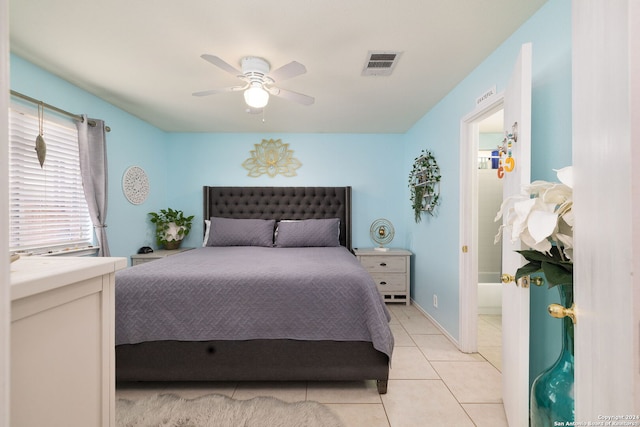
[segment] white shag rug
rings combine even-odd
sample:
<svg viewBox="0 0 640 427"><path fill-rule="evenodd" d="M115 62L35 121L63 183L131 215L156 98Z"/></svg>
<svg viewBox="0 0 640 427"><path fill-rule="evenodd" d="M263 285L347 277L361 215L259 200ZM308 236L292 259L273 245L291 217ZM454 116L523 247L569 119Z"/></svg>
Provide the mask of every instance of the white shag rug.
<svg viewBox="0 0 640 427"><path fill-rule="evenodd" d="M160 394L134 401L118 399L116 405L116 427L256 427L344 427L339 418L328 408L320 403L309 401L289 403L270 397L258 397L248 400L237 400L221 395L212 394L193 399L185 399L172 394Z"/></svg>

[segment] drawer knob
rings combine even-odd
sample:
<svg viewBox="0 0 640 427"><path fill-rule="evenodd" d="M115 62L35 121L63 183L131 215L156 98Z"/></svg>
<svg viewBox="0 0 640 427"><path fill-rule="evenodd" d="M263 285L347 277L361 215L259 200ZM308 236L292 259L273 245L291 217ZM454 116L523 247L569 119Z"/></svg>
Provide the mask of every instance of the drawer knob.
<svg viewBox="0 0 640 427"><path fill-rule="evenodd" d="M387 285L387 282L386 281L382 281L378 284L383 285Z"/></svg>
<svg viewBox="0 0 640 427"><path fill-rule="evenodd" d="M380 266L385 267L387 264L383 262L379 264Z"/></svg>

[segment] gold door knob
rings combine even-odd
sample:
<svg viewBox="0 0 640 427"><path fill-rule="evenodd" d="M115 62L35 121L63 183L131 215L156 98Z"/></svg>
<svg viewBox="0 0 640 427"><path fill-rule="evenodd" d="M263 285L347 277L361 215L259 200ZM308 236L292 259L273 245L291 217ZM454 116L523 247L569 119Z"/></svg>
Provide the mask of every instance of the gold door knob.
<svg viewBox="0 0 640 427"><path fill-rule="evenodd" d="M515 276L511 275L507 273L505 273L501 275L501 281L504 285L505 284L512 282L516 282Z"/></svg>
<svg viewBox="0 0 640 427"><path fill-rule="evenodd" d="M559 304L550 304L548 307L548 311L551 316L555 318L560 318L569 317L572 321L574 325L576 323L575 302L569 309Z"/></svg>
<svg viewBox="0 0 640 427"><path fill-rule="evenodd" d="M515 276L507 273L505 273L501 275L501 280L503 284L507 284L511 282L513 282L519 287L525 288L529 288L529 276L522 276L520 279L516 280Z"/></svg>

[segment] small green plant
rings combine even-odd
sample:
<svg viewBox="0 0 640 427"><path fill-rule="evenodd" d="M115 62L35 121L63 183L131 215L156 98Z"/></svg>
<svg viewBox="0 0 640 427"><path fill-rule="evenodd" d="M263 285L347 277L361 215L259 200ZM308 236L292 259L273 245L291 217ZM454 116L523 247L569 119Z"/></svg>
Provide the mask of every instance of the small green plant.
<svg viewBox="0 0 640 427"><path fill-rule="evenodd" d="M149 212L151 222L156 225L156 240L159 247L164 247L168 249L178 248L183 238L189 234L192 225L193 215L185 217L182 211L169 208L160 210L160 212Z"/></svg>
<svg viewBox="0 0 640 427"><path fill-rule="evenodd" d="M415 222L417 223L421 221L421 213L423 209L424 196L427 189L423 186L413 186L409 188L413 189L412 190L410 199L412 207L414 214Z"/></svg>

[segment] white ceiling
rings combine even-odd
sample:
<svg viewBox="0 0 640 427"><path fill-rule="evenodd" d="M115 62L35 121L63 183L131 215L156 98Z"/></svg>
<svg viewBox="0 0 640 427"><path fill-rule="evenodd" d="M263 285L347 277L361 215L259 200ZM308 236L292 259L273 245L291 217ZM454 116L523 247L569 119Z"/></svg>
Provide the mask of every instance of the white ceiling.
<svg viewBox="0 0 640 427"><path fill-rule="evenodd" d="M490 54L543 4L545 0L187 0L10 0L10 39L12 52L165 131L192 132L277 132L404 133ZM306 65L307 73L281 83L280 87L316 97L313 106L303 106L284 99L272 97L263 115L246 114L241 92L192 97L193 92L236 85L241 81L200 58L203 53L216 55L238 68L242 56L258 56L267 59L274 69L294 60ZM403 52L393 74L388 77L361 75L367 53L372 50L390 50Z"/></svg>

